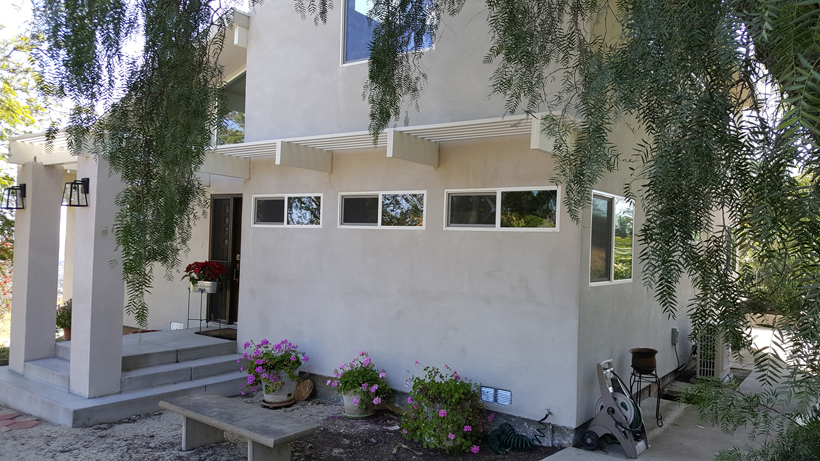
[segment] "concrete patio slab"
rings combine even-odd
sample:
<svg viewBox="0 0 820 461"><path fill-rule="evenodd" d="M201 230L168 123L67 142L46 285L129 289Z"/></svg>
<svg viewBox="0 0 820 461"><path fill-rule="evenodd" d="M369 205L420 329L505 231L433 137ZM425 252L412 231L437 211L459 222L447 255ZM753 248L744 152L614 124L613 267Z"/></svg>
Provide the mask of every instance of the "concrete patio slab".
<svg viewBox="0 0 820 461"><path fill-rule="evenodd" d="M746 431L742 428L735 433L727 434L705 422L700 420L696 408L666 400L661 400L661 411L664 421L664 427L657 427L655 420L655 398L643 399L641 406L646 423L650 448L639 455L638 460L651 461L675 461L712 460L719 451L730 449L734 446L742 447L749 444ZM601 450L589 451L578 448L567 448L546 459L549 461L599 460L628 459L619 445L605 445Z"/></svg>

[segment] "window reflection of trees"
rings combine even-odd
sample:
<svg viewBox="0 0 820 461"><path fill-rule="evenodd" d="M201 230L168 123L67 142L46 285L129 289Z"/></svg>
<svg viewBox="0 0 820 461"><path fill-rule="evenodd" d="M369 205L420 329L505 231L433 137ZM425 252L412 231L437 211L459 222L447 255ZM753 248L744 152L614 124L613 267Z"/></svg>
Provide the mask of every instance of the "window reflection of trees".
<svg viewBox="0 0 820 461"><path fill-rule="evenodd" d="M614 258L614 280L632 279L633 242L633 230L634 204L630 201L619 199L615 199L615 235Z"/></svg>
<svg viewBox="0 0 820 461"><path fill-rule="evenodd" d="M549 228L555 227L556 219L557 192L553 190L541 191L501 191L501 227Z"/></svg>
<svg viewBox="0 0 820 461"><path fill-rule="evenodd" d="M424 194L382 194L382 226L423 226Z"/></svg>
<svg viewBox="0 0 820 461"><path fill-rule="evenodd" d="M321 197L317 196L310 196L306 197L289 197L288 202L288 225L320 225L320 219Z"/></svg>

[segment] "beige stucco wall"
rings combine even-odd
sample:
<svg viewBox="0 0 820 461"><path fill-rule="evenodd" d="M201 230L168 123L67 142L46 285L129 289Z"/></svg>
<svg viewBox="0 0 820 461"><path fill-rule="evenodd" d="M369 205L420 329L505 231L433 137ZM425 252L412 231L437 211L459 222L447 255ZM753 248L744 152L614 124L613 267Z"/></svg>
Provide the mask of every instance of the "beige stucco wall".
<svg viewBox="0 0 820 461"><path fill-rule="evenodd" d="M631 355L629 349L637 347L653 348L659 351L657 355L658 374L662 376L674 370L677 364L671 340L671 328L676 327L680 331L677 349L682 364L690 357L691 345L687 338L692 329L684 308L694 294L686 279L678 292L679 307L677 319L669 319L654 298L654 292L643 285L640 258L641 247L637 234L644 222L644 212L641 201L637 199L634 219L633 276L631 282L618 282L589 285L591 209L587 208L583 213L581 222L579 278L580 282L577 380L578 384L578 417L576 427L595 415L595 403L600 396L597 379L596 364L607 359L613 359L617 372L628 386L631 369ZM595 188L599 191L622 196L625 183L630 180L629 166L637 166L622 162L617 171L604 177ZM627 156L642 133L636 135L623 122L615 128L611 137L614 144Z"/></svg>
<svg viewBox="0 0 820 461"><path fill-rule="evenodd" d="M538 419L551 407L557 424L572 426L575 420L579 234L562 208L560 232L484 232L443 230L444 189L551 185L552 159L548 153L530 150L528 137L516 137L441 145L441 166L437 169L385 157L384 149L334 155L332 175L277 166L270 160L252 160L252 178L246 183L243 231L243 264L239 314L239 340L291 340L312 358L304 370L325 375L366 349L379 367L386 368L392 388L403 389L408 369L420 374L422 366L414 366L415 359L425 365L454 366L462 376L485 385L513 391L513 406L488 405L493 410ZM354 229L337 227L338 192L427 190L426 230ZM278 193L323 193L323 224L321 228L285 228L251 227L250 195Z"/></svg>
<svg viewBox="0 0 820 461"><path fill-rule="evenodd" d="M293 10L293 2L265 2L252 13L247 59L246 141L251 141L312 135L367 130L369 106L362 98L363 85L367 76L367 62L341 66L340 59L343 0L337 0L329 13L327 24L315 26L311 19L303 21ZM490 97L490 79L495 66L483 64L483 59L490 47L489 29L486 21L487 11L482 1L468 1L457 17L444 16L439 31L440 37L433 50L425 52L423 66L428 78L419 104L421 111L410 109L410 124L417 125L496 117L504 115L503 99L497 96Z"/></svg>

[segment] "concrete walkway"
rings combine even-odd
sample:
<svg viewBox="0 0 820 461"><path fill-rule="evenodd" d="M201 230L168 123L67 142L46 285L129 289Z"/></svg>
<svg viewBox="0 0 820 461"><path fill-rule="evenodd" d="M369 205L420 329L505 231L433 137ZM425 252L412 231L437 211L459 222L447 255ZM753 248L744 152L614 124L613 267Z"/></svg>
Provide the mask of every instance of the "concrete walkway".
<svg viewBox="0 0 820 461"><path fill-rule="evenodd" d="M718 451L730 449L734 446L744 447L748 442L747 433L741 428L736 433L730 434L723 433L721 429L699 420L697 411L694 407L667 400L661 400L661 412L664 418L664 427L658 428L655 422L655 398L644 399L641 405L646 422L650 447L639 456L638 460L675 461L710 460L714 458ZM592 452L577 448L567 448L549 457L545 461L605 460L628 459L619 445L615 444Z"/></svg>

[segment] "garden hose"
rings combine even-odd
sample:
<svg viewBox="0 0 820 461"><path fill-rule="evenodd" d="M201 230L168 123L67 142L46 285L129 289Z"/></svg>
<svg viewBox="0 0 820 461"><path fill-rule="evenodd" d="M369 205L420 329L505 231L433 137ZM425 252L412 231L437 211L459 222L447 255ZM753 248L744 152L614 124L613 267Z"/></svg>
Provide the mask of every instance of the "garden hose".
<svg viewBox="0 0 820 461"><path fill-rule="evenodd" d="M491 433L488 438L490 447L493 452L497 454L502 454L510 448L519 451L528 451L532 450L534 445L532 439L524 435L517 433L509 423L504 423Z"/></svg>
<svg viewBox="0 0 820 461"><path fill-rule="evenodd" d="M553 413L548 408L547 412L543 418L536 422L542 427L535 429L539 433L533 436L536 442L543 445L540 438L547 438L546 430L551 429L551 426L548 426L545 422L548 417ZM550 433L550 442L549 446L552 446L552 437Z"/></svg>

